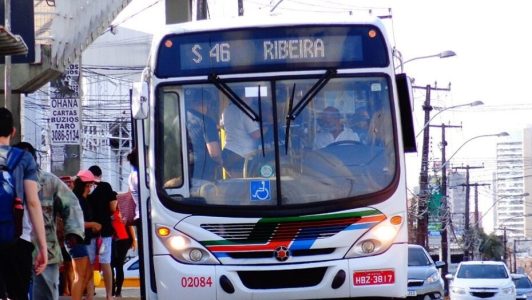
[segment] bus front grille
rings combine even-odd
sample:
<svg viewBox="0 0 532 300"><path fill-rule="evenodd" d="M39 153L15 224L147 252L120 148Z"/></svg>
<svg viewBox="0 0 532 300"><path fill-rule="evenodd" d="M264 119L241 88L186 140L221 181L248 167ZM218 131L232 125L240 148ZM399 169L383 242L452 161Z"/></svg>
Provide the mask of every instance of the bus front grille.
<svg viewBox="0 0 532 300"><path fill-rule="evenodd" d="M361 219L360 217L349 216L351 217L309 222L276 222L252 223L230 224L200 224L202 228L223 238L228 241L250 243L254 242L258 243L268 241L291 240L291 239L304 240L309 239L313 240L327 238L332 236L344 230Z"/></svg>
<svg viewBox="0 0 532 300"><path fill-rule="evenodd" d="M228 256L235 259L270 258L274 257L275 252L271 251L250 251L248 252L231 252L227 253ZM293 257L314 256L315 255L325 255L333 253L336 250L333 248L326 248L322 249L316 249L296 250L290 251L290 255Z"/></svg>
<svg viewBox="0 0 532 300"><path fill-rule="evenodd" d="M320 267L318 268L287 270L263 271L241 271L237 272L240 279L245 286L250 289L268 289L291 288L311 287L319 284L323 278L327 268L325 267Z"/></svg>

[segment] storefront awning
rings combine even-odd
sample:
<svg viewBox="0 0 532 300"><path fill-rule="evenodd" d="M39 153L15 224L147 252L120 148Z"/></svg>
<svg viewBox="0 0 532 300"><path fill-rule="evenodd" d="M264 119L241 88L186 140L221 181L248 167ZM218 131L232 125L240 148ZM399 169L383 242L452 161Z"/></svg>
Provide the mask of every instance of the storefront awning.
<svg viewBox="0 0 532 300"><path fill-rule="evenodd" d="M19 35L15 35L8 31L2 26L0 24L0 55L26 55L28 51L28 48L23 39Z"/></svg>

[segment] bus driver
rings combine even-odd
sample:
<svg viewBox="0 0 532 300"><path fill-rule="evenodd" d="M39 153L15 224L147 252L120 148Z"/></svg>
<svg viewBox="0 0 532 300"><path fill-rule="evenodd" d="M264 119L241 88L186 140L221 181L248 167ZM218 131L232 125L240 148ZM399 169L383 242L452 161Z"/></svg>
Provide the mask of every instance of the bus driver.
<svg viewBox="0 0 532 300"><path fill-rule="evenodd" d="M349 128L344 126L341 121L341 116L338 109L331 106L327 106L320 115L318 119L318 123L321 130L316 136L314 142L314 149L318 149L323 148L333 143L340 141L352 141L359 142L360 140L357 134Z"/></svg>

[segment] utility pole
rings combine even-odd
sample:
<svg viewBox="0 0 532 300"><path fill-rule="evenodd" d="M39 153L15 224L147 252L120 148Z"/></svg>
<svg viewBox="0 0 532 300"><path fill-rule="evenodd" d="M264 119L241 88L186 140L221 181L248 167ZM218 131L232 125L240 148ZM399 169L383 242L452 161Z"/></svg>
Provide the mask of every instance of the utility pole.
<svg viewBox="0 0 532 300"><path fill-rule="evenodd" d="M503 256L503 260L506 264L507 262L507 232L506 227L503 227L503 249L504 251Z"/></svg>
<svg viewBox="0 0 532 300"><path fill-rule="evenodd" d="M532 241L532 240L528 239L525 239L521 240L517 238L514 240L513 247L513 254L514 258L513 265L513 273L517 273L517 243L520 242L527 242Z"/></svg>
<svg viewBox="0 0 532 300"><path fill-rule="evenodd" d="M480 242L479 241L480 226L479 225L479 218L478 197L478 187L481 186L488 186L491 184L485 184L473 183L475 184L471 184L475 189L474 210L475 208L474 215L474 236L472 240L476 243ZM479 248L476 244L473 250L473 259L476 259L475 260L480 258Z"/></svg>
<svg viewBox="0 0 532 300"><path fill-rule="evenodd" d="M479 217L478 198L478 187L481 186L490 186L490 184L484 184L474 183L470 185L475 187L475 193L474 206L475 212L474 217L475 231L478 232L480 227L479 224Z"/></svg>
<svg viewBox="0 0 532 300"><path fill-rule="evenodd" d="M519 240L517 239L515 239L513 245L513 273L517 273L517 264L516 259L517 261L517 256L516 251L517 253L517 249L516 245Z"/></svg>
<svg viewBox="0 0 532 300"><path fill-rule="evenodd" d="M433 108L431 105L431 91L450 91L450 83L448 88L438 88L435 83L433 88L430 84L424 87L420 86L413 86L413 88L425 90L425 100L422 107L424 111L424 123L421 166L419 181L418 208L418 213L417 215L418 219L416 239L416 243L428 249L428 203L429 196L428 185L428 170L429 152L430 132L429 130L430 126L427 126L430 121L430 113Z"/></svg>
<svg viewBox="0 0 532 300"><path fill-rule="evenodd" d="M431 125L428 127L440 127L442 131L441 141L442 145L442 164L441 173L442 171L441 180L441 190L442 198L441 206L440 219L442 226L440 231L441 239L441 249L442 259L445 263L442 269L442 274L447 274L449 262L448 258L449 254L448 236L447 231L449 224L449 216L447 200L447 171L446 164L447 166L446 155L446 148L447 144L445 132L445 128L460 128L463 126L449 125L442 124L440 125ZM446 288L448 283L445 281Z"/></svg>
<svg viewBox="0 0 532 300"><path fill-rule="evenodd" d="M459 186L465 186L466 190L465 195L465 207L464 238L466 246L464 248L464 261L469 260L470 256L470 252L472 240L471 238L469 225L470 225L470 185L469 181L470 177L470 170L473 169L485 168L482 166L471 166L467 165L464 167L454 167L455 170L460 169L466 169L466 183Z"/></svg>

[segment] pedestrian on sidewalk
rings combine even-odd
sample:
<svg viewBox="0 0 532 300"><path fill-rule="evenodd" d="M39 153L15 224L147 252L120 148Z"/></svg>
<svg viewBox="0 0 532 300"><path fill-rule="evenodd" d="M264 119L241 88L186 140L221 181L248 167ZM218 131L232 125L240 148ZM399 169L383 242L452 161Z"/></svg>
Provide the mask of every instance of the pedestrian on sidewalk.
<svg viewBox="0 0 532 300"><path fill-rule="evenodd" d="M95 177L89 170L82 170L78 172L74 182L73 192L77 196L83 212L85 232L85 238L83 243L73 244L66 243L73 262L73 266L75 277L72 285L71 294L73 300L81 300L85 289L87 296L86 300L92 300L94 295L93 270L92 265L89 258L88 247L94 235L100 232L101 228L100 224L94 221L92 210L88 197L94 186Z"/></svg>
<svg viewBox="0 0 532 300"><path fill-rule="evenodd" d="M3 241L0 246L0 298L6 298L18 300L24 300L28 299L31 276L33 271L38 275L42 273L46 267L48 260L48 255L43 216L38 194L38 183L36 162L30 154L19 149L10 147L11 138L16 134L12 113L8 109L1 107L0 112L0 161L2 175L3 193L2 200L11 200L10 207L2 211L0 218L8 222L2 224L3 229L8 229L12 234ZM36 241L37 251L34 263L32 253L35 248L31 241L32 235ZM20 214L14 214L15 208L20 209ZM23 205L19 207L12 204Z"/></svg>
<svg viewBox="0 0 532 300"><path fill-rule="evenodd" d="M127 253L130 248L134 251L136 250L136 238L134 226L127 226L122 220L121 212L118 208L114 213L112 222L114 230L111 265L112 266L113 276L112 295L116 297L122 297L121 293L124 280L124 272L123 268L126 258Z"/></svg>
<svg viewBox="0 0 532 300"><path fill-rule="evenodd" d="M112 238L114 230L112 226L111 218L117 206L116 193L108 182L102 181L102 171L99 166L94 165L89 168L95 178L95 182L96 186L93 192L89 196L89 203L92 207L95 221L102 225L99 235L92 238L89 248L89 257L93 265L98 254L100 267L102 271L106 292L106 296L107 300L112 300L112 273L111 264L112 242ZM101 243L98 247L98 239L101 239Z"/></svg>
<svg viewBox="0 0 532 300"><path fill-rule="evenodd" d="M53 174L40 169L37 164L37 174L40 186L39 197L42 209L45 226L45 231L48 250L48 263L43 273L33 276L32 295L32 300L48 300L52 299L57 300L59 297L59 267L63 259L62 253L57 234L56 221L56 216L60 216L64 223L64 234L66 234L66 239L71 245L79 243L82 243L84 235L84 224L83 213L78 200L76 196L62 180ZM30 153L35 160L37 160L36 151L30 143L24 142L20 142L14 146Z"/></svg>

